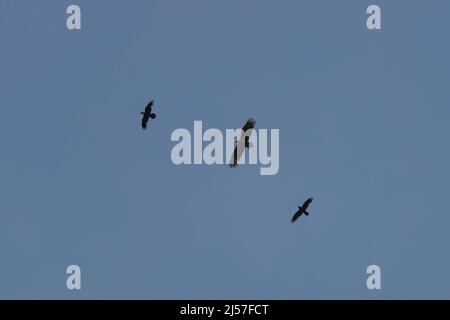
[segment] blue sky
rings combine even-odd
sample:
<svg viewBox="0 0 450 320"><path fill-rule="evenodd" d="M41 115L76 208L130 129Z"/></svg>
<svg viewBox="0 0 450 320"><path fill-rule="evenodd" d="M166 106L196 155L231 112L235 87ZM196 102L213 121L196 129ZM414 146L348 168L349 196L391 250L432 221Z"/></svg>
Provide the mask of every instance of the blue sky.
<svg viewBox="0 0 450 320"><path fill-rule="evenodd" d="M450 188L448 136L450 63L447 17L450 4L443 1L270 1L266 0L236 1L112 1L0 0L0 140L1 144L0 189L0 298L58 299L99 298L154 299L312 299L449 298L450 260L448 252L450 219L447 201ZM256 118L258 127L280 129L280 170L276 176L260 176L258 166L242 166L233 170L225 166L175 166L170 160L172 130L179 128L192 129L194 120L202 120L205 128L239 128L249 116ZM367 5L377 3L382 8L382 31L368 31L365 24ZM68 291L65 286L67 265L78 264L82 271L82 291ZM382 291L371 291L366 288L366 267L372 263L382 267ZM82 9L82 31L66 30L66 7L77 3ZM139 114L152 97L158 117L145 132L140 128ZM289 221L297 206L310 196L315 197L308 217L292 225Z"/></svg>

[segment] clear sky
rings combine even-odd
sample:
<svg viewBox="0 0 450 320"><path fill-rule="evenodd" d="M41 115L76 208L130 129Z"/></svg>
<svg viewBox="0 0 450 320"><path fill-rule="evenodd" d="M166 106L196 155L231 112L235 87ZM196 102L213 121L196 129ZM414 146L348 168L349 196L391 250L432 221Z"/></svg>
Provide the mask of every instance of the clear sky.
<svg viewBox="0 0 450 320"><path fill-rule="evenodd" d="M122 1L0 0L0 298L37 298L214 299L218 298L309 299L450 298L450 215L448 203L450 186L450 152L448 147L450 107L450 47L448 17L450 1L273 0L225 1L196 0ZM194 120L202 120L205 128L239 128L250 117L255 117L258 127L280 129L280 170L276 176L260 176L258 166L175 166L170 159L172 130L179 128L192 129ZM382 8L382 31L369 31L366 27L366 6L376 3ZM82 31L66 30L66 7L77 3L82 9ZM66 290L66 266L78 264L82 271L82 291ZM366 286L366 268L375 263L382 269L382 289L369 291ZM145 132L140 128L140 113L150 98L154 98L157 117ZM290 217L308 196L315 197L308 216L291 225Z"/></svg>

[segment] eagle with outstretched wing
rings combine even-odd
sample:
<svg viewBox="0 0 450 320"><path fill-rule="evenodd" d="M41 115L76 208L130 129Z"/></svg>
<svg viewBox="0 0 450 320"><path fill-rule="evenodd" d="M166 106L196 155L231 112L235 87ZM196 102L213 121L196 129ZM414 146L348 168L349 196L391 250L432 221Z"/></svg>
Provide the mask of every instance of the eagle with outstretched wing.
<svg viewBox="0 0 450 320"><path fill-rule="evenodd" d="M302 206L298 206L298 210L294 215L291 220L292 224L293 223L303 214L307 215L308 217L309 213L307 210L310 204L312 203L313 199L314 198L308 198L303 204Z"/></svg>
<svg viewBox="0 0 450 320"><path fill-rule="evenodd" d="M152 113L152 109L154 102L152 99L147 105L144 112L141 112L142 116L142 121L141 125L143 129L145 129L147 128L147 124L150 118L153 119L157 118L155 113Z"/></svg>
<svg viewBox="0 0 450 320"><path fill-rule="evenodd" d="M235 137L235 146L233 154L231 159L230 160L229 165L232 169L233 168L238 166L238 161L241 157L246 147L248 150L251 146L252 147L249 141L252 132L255 127L256 122L253 118L249 118L245 124L242 128L242 134L239 140L239 142Z"/></svg>

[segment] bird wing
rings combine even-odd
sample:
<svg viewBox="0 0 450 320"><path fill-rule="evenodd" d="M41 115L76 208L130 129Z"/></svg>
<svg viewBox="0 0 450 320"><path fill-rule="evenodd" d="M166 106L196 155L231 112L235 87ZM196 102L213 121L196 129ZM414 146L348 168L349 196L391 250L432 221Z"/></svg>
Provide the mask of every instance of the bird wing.
<svg viewBox="0 0 450 320"><path fill-rule="evenodd" d="M154 100L150 101L147 105L145 109L145 113L151 113L152 109L152 108L154 101L152 101Z"/></svg>
<svg viewBox="0 0 450 320"><path fill-rule="evenodd" d="M146 129L148 120L149 120L149 116L146 114L144 114L142 118L142 120L141 124L143 129Z"/></svg>
<svg viewBox="0 0 450 320"><path fill-rule="evenodd" d="M234 149L234 151L232 155L232 158L230 159L229 166L232 168L236 167L237 165L238 167L237 160L237 145Z"/></svg>
<svg viewBox="0 0 450 320"><path fill-rule="evenodd" d="M301 215L302 214L300 210L296 212L292 218L291 221L293 224Z"/></svg>
<svg viewBox="0 0 450 320"><path fill-rule="evenodd" d="M304 210L306 210L313 200L312 198L308 198L304 203L302 207L306 209Z"/></svg>
<svg viewBox="0 0 450 320"><path fill-rule="evenodd" d="M250 118L245 124L242 129L245 132L250 129L253 129L255 127L256 121L252 118Z"/></svg>
<svg viewBox="0 0 450 320"><path fill-rule="evenodd" d="M244 143L241 139L239 142L237 142L233 153L229 163L230 163L230 167L236 167L238 164L239 159L241 158L244 151L245 145L245 141Z"/></svg>
<svg viewBox="0 0 450 320"><path fill-rule="evenodd" d="M252 118L250 118L243 127L242 130L242 132L239 139L239 142L245 143L245 141L249 139L252 134L253 130L255 127L255 120Z"/></svg>

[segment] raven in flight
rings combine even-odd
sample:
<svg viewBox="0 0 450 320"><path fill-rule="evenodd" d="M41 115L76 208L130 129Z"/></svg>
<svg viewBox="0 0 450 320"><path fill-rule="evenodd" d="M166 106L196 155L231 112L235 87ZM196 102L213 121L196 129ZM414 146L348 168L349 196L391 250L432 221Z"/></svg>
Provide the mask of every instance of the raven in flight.
<svg viewBox="0 0 450 320"><path fill-rule="evenodd" d="M307 216L310 214L308 213L310 212L306 211L313 200L313 198L308 198L303 204L302 206L298 206L299 210L295 213L291 220L292 224L293 223L303 214L304 214Z"/></svg>
<svg viewBox="0 0 450 320"><path fill-rule="evenodd" d="M142 128L145 129L147 128L147 124L149 120L149 118L154 119L156 118L156 114L154 113L152 113L152 107L155 101L151 100L146 107L144 112L141 112L142 116Z"/></svg>
<svg viewBox="0 0 450 320"><path fill-rule="evenodd" d="M243 133L242 134L239 141L235 138L235 147L232 158L229 165L232 169L233 168L238 166L238 161L241 157L246 147L248 149L253 146L250 144L249 139L253 129L255 128L256 121L252 118L249 118L245 124L242 128Z"/></svg>

